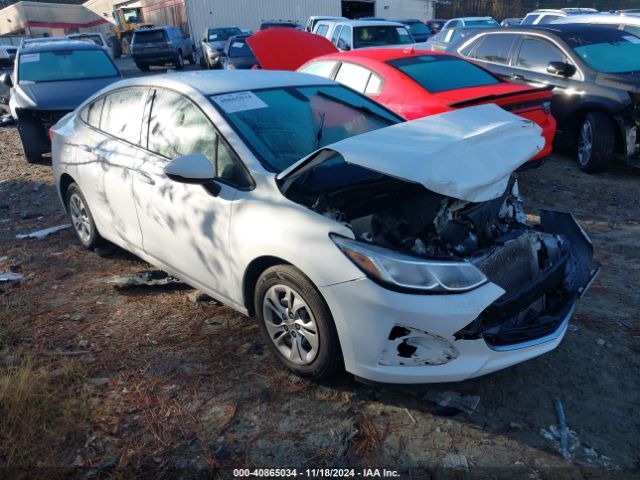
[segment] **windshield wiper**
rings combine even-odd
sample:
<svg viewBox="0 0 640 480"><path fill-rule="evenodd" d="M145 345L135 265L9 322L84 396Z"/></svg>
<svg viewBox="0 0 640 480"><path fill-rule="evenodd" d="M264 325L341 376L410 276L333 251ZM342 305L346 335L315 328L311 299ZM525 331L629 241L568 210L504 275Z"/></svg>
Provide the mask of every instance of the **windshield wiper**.
<svg viewBox="0 0 640 480"><path fill-rule="evenodd" d="M344 105L358 111L365 112L378 118L384 121L388 124L394 124L392 119L387 117L382 114L378 113L367 107L363 105L355 105L344 100L322 91L318 89L317 94L319 95L328 98Z"/></svg>
<svg viewBox="0 0 640 480"><path fill-rule="evenodd" d="M318 130L316 134L316 139L315 143L314 150L317 150L323 133L323 128L325 120L325 116L326 116L324 112L322 112L318 115L320 115L320 124Z"/></svg>

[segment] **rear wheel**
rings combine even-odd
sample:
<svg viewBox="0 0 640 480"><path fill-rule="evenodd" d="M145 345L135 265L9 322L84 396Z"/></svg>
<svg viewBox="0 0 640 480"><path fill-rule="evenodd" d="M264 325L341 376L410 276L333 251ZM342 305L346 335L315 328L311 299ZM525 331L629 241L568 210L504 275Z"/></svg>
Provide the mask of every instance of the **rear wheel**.
<svg viewBox="0 0 640 480"><path fill-rule="evenodd" d="M318 380L327 378L335 374L341 365L341 353L337 332L330 312L322 297L307 277L291 265L278 265L268 269L259 277L255 290L254 303L259 326L263 336L276 356L285 366L298 375L307 378Z"/></svg>
<svg viewBox="0 0 640 480"><path fill-rule="evenodd" d="M77 236L83 246L87 249L95 249L103 246L106 242L99 234L86 200L76 183L71 183L68 188L66 194L66 199L67 211Z"/></svg>
<svg viewBox="0 0 640 480"><path fill-rule="evenodd" d="M578 141L577 158L579 167L584 171L588 173L597 173L605 171L609 166L611 160L614 154L615 146L615 132L613 122L606 114L599 112L591 112L586 115L580 127L578 134Z"/></svg>
<svg viewBox="0 0 640 480"><path fill-rule="evenodd" d="M175 60L174 64L176 69L178 70L182 70L184 67L184 59L181 52L182 51L178 51L176 60Z"/></svg>

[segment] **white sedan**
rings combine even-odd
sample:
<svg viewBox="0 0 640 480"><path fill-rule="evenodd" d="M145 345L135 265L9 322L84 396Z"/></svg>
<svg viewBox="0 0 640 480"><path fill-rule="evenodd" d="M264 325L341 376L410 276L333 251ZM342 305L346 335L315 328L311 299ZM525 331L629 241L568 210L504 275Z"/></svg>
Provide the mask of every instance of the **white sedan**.
<svg viewBox="0 0 640 480"><path fill-rule="evenodd" d="M323 78L290 72L213 72L203 71L125 80L102 90L52 128L54 176L61 199L82 244L90 250L110 241L246 314L256 316L263 335L277 357L292 371L307 378L326 378L341 368L372 381L406 383L456 381L485 374L526 360L556 348L563 337L576 302L596 273L590 242L569 214L542 211L540 225L528 225L512 173L544 145L538 126L489 104L407 122L357 92Z"/></svg>

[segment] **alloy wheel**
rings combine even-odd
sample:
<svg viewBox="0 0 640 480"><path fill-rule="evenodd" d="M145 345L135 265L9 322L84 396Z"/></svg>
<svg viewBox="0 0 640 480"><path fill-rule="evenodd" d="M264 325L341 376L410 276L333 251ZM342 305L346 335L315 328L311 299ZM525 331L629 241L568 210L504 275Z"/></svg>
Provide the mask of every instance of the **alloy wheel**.
<svg viewBox="0 0 640 480"><path fill-rule="evenodd" d="M591 124L588 120L583 123L580 133L578 148L578 160L581 165L587 165L591 159L593 143L593 132Z"/></svg>
<svg viewBox="0 0 640 480"><path fill-rule="evenodd" d="M281 354L291 362L297 365L308 365L314 361L318 354L319 342L319 331L315 319L311 310L299 293L287 285L278 284L272 286L265 294L263 302L263 318L269 337Z"/></svg>
<svg viewBox="0 0 640 480"><path fill-rule="evenodd" d="M89 244L92 235L91 226L91 221L86 207L81 197L78 194L74 193L69 197L69 211L73 226L82 242L85 244Z"/></svg>

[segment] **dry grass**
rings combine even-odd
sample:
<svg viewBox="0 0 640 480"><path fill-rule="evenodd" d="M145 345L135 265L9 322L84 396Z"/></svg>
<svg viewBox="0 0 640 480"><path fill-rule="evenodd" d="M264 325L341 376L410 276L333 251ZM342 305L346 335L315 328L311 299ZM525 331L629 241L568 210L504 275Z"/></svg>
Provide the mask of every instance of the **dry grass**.
<svg viewBox="0 0 640 480"><path fill-rule="evenodd" d="M25 342L32 338L34 320L36 308L33 304L26 301L23 296L17 295L18 287L10 290L7 293L0 295L0 350L9 347L16 346Z"/></svg>
<svg viewBox="0 0 640 480"><path fill-rule="evenodd" d="M0 454L3 463L7 466L29 467L68 464L63 452L69 452L69 445L76 443L81 444L83 440L83 427L86 417L88 399L83 384L84 376L77 364L65 359L58 366L37 364L33 358L27 357L21 359L14 365L0 371ZM64 443L65 449L59 449Z"/></svg>

